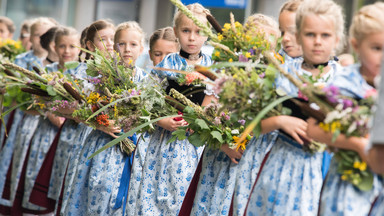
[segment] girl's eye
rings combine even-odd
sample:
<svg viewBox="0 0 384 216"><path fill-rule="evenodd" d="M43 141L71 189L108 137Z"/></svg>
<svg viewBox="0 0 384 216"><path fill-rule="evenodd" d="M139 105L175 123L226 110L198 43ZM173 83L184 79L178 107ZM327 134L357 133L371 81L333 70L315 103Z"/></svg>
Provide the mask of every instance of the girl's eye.
<svg viewBox="0 0 384 216"><path fill-rule="evenodd" d="M326 33L321 35L323 36L321 37L327 38L331 36L330 34Z"/></svg>
<svg viewBox="0 0 384 216"><path fill-rule="evenodd" d="M382 47L380 46L375 46L371 48L376 51L380 51L381 53Z"/></svg>
<svg viewBox="0 0 384 216"><path fill-rule="evenodd" d="M314 33L306 33L305 36L310 37L314 37Z"/></svg>
<svg viewBox="0 0 384 216"><path fill-rule="evenodd" d="M184 29L183 31L182 29L182 32L187 33L190 31L188 29Z"/></svg>

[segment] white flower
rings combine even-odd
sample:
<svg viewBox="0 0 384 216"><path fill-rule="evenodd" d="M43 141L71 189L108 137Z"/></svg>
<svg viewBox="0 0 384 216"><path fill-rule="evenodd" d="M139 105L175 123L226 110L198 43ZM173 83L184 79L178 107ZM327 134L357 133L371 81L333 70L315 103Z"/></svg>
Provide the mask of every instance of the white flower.
<svg viewBox="0 0 384 216"><path fill-rule="evenodd" d="M237 129L233 130L231 132L232 135L238 135L239 134L239 130Z"/></svg>

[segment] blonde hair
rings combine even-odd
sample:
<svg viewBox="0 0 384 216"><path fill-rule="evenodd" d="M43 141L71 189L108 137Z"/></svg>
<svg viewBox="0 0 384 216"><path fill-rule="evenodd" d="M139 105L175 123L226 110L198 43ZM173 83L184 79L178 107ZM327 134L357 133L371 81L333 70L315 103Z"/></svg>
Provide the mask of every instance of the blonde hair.
<svg viewBox="0 0 384 216"><path fill-rule="evenodd" d="M39 26L48 25L51 27L56 26L58 24L57 21L52 18L44 17L38 17L40 18L36 18L33 22L30 28L31 35L33 35L36 30Z"/></svg>
<svg viewBox="0 0 384 216"><path fill-rule="evenodd" d="M351 38L355 38L357 41L361 41L363 39L368 35L373 33L384 32L384 19L383 15L384 9L384 2L376 2L376 3L362 7L354 16L350 28L349 33Z"/></svg>
<svg viewBox="0 0 384 216"><path fill-rule="evenodd" d="M207 15L211 15L210 11L198 3L194 3L186 6L195 16L203 18L205 23L209 24L207 19L206 17ZM176 29L179 26L181 18L184 16L185 16L179 9L174 16L173 24Z"/></svg>
<svg viewBox="0 0 384 216"><path fill-rule="evenodd" d="M296 25L297 33L301 33L302 24L305 17L309 15L315 15L323 17L329 19L333 22L335 29L336 37L340 40L336 48L336 51L340 51L344 45L344 20L342 8L337 4L331 0L323 0L317 1L309 0L305 0L299 7L296 13Z"/></svg>
<svg viewBox="0 0 384 216"><path fill-rule="evenodd" d="M283 11L296 12L298 8L303 1L304 0L289 0L285 2L281 8L279 13L280 15Z"/></svg>
<svg viewBox="0 0 384 216"><path fill-rule="evenodd" d="M1 23L5 24L9 32L12 34L15 32L15 26L13 21L9 18L4 16L0 16L0 23Z"/></svg>
<svg viewBox="0 0 384 216"><path fill-rule="evenodd" d="M258 13L257 13L248 17L245 23L245 26L244 31L246 32L250 31L254 31L256 28L267 29L274 31L277 35L275 36L279 37L280 33L279 32L279 27L277 22L271 17Z"/></svg>
<svg viewBox="0 0 384 216"><path fill-rule="evenodd" d="M126 30L132 30L136 31L141 34L140 46L144 47L145 34L141 27L140 26L136 21L127 21L129 22L125 22L118 25L115 34L114 39L115 45L117 42L117 40L121 31Z"/></svg>
<svg viewBox="0 0 384 216"><path fill-rule="evenodd" d="M168 41L169 41L173 42L177 44L178 43L172 27L167 27L156 30L151 36L149 42L149 48L151 51L153 47L156 42L161 39Z"/></svg>
<svg viewBox="0 0 384 216"><path fill-rule="evenodd" d="M62 26L57 29L55 35L55 44L58 44L61 37L66 36L77 36L79 44L80 44L80 36L76 29L75 29L71 27L66 27Z"/></svg>

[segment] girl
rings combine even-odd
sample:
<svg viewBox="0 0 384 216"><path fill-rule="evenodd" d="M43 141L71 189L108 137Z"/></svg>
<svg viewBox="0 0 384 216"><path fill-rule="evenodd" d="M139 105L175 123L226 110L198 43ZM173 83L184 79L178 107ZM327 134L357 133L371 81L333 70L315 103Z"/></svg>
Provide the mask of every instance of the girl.
<svg viewBox="0 0 384 216"><path fill-rule="evenodd" d="M258 173L261 162L265 155L270 149L271 145L266 141L275 136L275 133L267 133L269 134L262 135L258 138L254 137L248 144L237 167L237 174L234 180L235 182L232 205L231 207L230 214L240 215L244 214L245 206L250 195L251 189ZM254 14L248 18L246 26L254 28L259 27L265 31L265 36L271 38L272 35L276 40L279 36L278 24L270 17L260 14ZM283 43L294 47L294 45L289 36L282 33L287 43ZM292 1L288 1L282 8L281 11L287 10L284 8L294 8ZM284 55L285 62L291 62L295 59L287 54ZM272 41L271 44L276 44L276 41ZM284 29L287 27L279 27ZM284 51L284 44L282 49ZM300 47L301 46L297 45L295 46Z"/></svg>
<svg viewBox="0 0 384 216"><path fill-rule="evenodd" d="M15 130L15 137L8 137L5 144L6 148L2 149L2 167L0 170L0 176L4 177L7 176L7 181L0 181L0 193L4 195L5 199L1 199L0 204L6 206L12 206L15 199L17 189L19 188L19 184L20 176L24 176L23 172L25 173L27 163L24 163L30 145L31 139L37 127L40 117L36 115L23 114L22 112L16 112L23 117L15 116L15 119L23 119L18 122L14 122L11 130ZM27 52L19 55L16 58L15 63L20 66L27 69L32 70L32 65L42 66L42 61L46 55L46 51L40 46L40 36L46 32L51 27L55 25L50 18L37 18L31 27L31 35L32 33L31 41L33 50ZM5 214L11 213L11 208L2 208L6 213ZM24 187L24 182L20 182L20 187ZM21 200L18 200L18 205L21 205ZM16 211L20 211L21 209L16 207ZM4 187L4 183L7 182L5 189ZM24 113L31 113L33 112L27 111Z"/></svg>
<svg viewBox="0 0 384 216"><path fill-rule="evenodd" d="M384 45L384 19L381 15L384 11L384 3L377 3L362 7L354 17L350 29L350 41L353 48L359 57L360 63L348 67L331 81L329 85L337 86L340 90L342 94L359 99L363 99L368 92L374 89L372 86L373 80L380 72L380 68L382 61L382 52ZM378 194L382 189L382 180L375 174L373 188L369 191L361 191L350 183L346 181L341 180L341 175L337 172L338 165L338 161L334 158L322 190L320 208L320 215L368 215L372 203ZM344 136L339 137L334 144L331 142L332 138L332 134L326 133L317 127L315 127L313 120L309 120L308 131L308 135L312 138L326 143L334 147L350 149L358 152L366 162L367 158L365 150L366 139L354 137L348 139Z"/></svg>
<svg viewBox="0 0 384 216"><path fill-rule="evenodd" d="M149 43L149 56L152 61L154 66L161 62L167 54L178 52L178 44L172 27L166 27L155 31L150 38ZM145 133L142 140L138 143L135 152L133 165L132 172L132 177L130 183L128 197L129 195L127 210L128 214L134 213L135 202L142 178L144 170L143 169L148 143L151 137L148 133ZM172 123L168 125L172 126L178 123L173 118L167 119Z"/></svg>
<svg viewBox="0 0 384 216"><path fill-rule="evenodd" d="M0 17L0 39L12 39L15 30L15 26L13 21L7 17L1 16Z"/></svg>
<svg viewBox="0 0 384 216"><path fill-rule="evenodd" d="M291 116L279 116L266 119L262 123L262 132L264 133L278 129L282 130L265 142L272 142L271 149L262 161L260 170L252 189L251 195L245 208L245 214L254 215L284 215L288 212L292 215L315 215L317 211L322 179L323 153L317 153L313 154L303 151L302 147L304 143L303 139L308 139L306 133L307 123L302 119ZM293 75L297 72L301 75L320 77L317 82L325 82L333 77L335 73L341 70L340 66L331 59L343 36L343 17L341 8L332 1L325 0L320 2L310 1L304 1L299 7L296 14L297 39L303 50L303 60L284 65L285 69ZM277 87L282 89L289 95L297 96L298 89L282 76L276 82Z"/></svg>
<svg viewBox="0 0 384 216"><path fill-rule="evenodd" d="M130 176L122 176L123 170L128 156L120 151L118 147L109 148L96 156L90 160L87 159L90 155L113 139L109 134L102 132L98 130L94 130L88 135L81 151L79 161L76 170L75 178L70 188L67 206L63 209L64 215L70 214L79 215L122 215L123 210L121 202L125 200L118 201L118 193L121 188L122 179ZM117 51L120 51L120 54L125 64L134 64L137 58L141 53L143 49L143 45L144 35L142 30L136 22L126 22L118 26L114 37ZM146 77L141 69L135 68L134 82L140 82ZM119 133L121 129L111 127L110 133ZM125 188L129 185L123 185Z"/></svg>
<svg viewBox="0 0 384 216"><path fill-rule="evenodd" d="M173 130L184 123L175 122L169 119L168 122L159 122L159 126L154 133L149 142L143 170L144 170L137 198L135 212L130 213L130 215L177 215L195 170L203 148L197 148L190 144L187 140L168 143L172 132L163 128L164 127ZM207 55L201 53L201 49L207 37L199 34L200 30L192 21L179 11L174 15L174 32L180 44L181 49L179 53L172 53L165 57L157 66L162 68L183 69L193 67L194 64L207 65L212 64L211 58ZM162 79L167 78L168 82L167 93L171 88L176 88L180 93L191 88L178 85L176 81L177 77L177 73L166 71L153 71ZM206 15L210 12L198 3L186 6L202 23L207 23ZM209 91L210 96L205 96L204 93L198 94L193 94L190 98L193 102L204 105L208 104L214 96Z"/></svg>
<svg viewBox="0 0 384 216"><path fill-rule="evenodd" d="M55 37L55 34L58 28L59 27L52 27L44 34L40 37L40 43L42 47L43 48L48 52L47 56L43 61L43 66L47 66L48 65L58 61L59 59L57 54L55 51L55 45L54 41Z"/></svg>
<svg viewBox="0 0 384 216"><path fill-rule="evenodd" d="M20 30L20 34L18 39L21 41L22 45L25 49L25 50L29 50L31 49L30 34L30 27L33 22L33 20L31 19L26 19L28 20L24 20L21 26Z"/></svg>
<svg viewBox="0 0 384 216"><path fill-rule="evenodd" d="M286 63L287 62L296 59L300 58L302 54L301 46L297 43L295 34L296 28L295 23L296 11L299 6L303 0L290 0L285 3L280 10L279 21L279 28L281 32L282 38L281 43L282 47L278 53L283 56Z"/></svg>
<svg viewBox="0 0 384 216"><path fill-rule="evenodd" d="M236 174L239 168L238 161L242 156L242 151L238 152L229 148L227 144L218 150L205 149L202 160L202 167L201 174L196 172L194 178L199 177L199 182L197 186L196 195L192 193L189 189L187 196L195 195L193 203L192 209L191 211L186 210L187 205L192 205L185 202L183 203L182 214L200 215L228 215L229 211L236 182ZM271 44L273 48L279 35L277 23L270 17L259 14L255 14L247 18L245 29L248 33L255 34L264 33L264 37L268 39L272 39Z"/></svg>
<svg viewBox="0 0 384 216"><path fill-rule="evenodd" d="M76 176L77 168L79 161L84 159L80 154L84 146L84 142L88 135L92 130L92 128L86 126L81 123L78 124L72 121L67 121L66 124L70 124L67 131L67 127L64 127L62 133L65 134L60 137L60 146L62 142L64 146L67 142L67 144L72 146L71 154L69 158L69 162L67 166L62 193L60 196L60 200L62 200L62 203L59 202L57 208L57 212L62 214L67 208L74 207L72 206L67 207L68 202L71 189ZM113 54L113 39L115 31L115 28L114 24L106 20L98 20L88 26L85 35L84 43L87 49L94 52L96 48L107 53L107 57ZM49 197L53 197L57 196L56 190L49 190ZM83 72L79 73L81 79L81 75L86 74L84 70ZM86 57L89 58L91 57L87 52ZM71 127L70 125L74 125L76 127ZM64 136L66 133L69 136ZM84 93L87 93L86 89ZM112 46L112 50L110 49Z"/></svg>

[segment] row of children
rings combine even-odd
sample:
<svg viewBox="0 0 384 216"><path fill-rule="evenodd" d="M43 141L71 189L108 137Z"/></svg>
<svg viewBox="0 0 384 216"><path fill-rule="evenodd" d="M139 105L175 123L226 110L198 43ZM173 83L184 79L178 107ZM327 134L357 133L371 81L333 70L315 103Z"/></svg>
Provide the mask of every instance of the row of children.
<svg viewBox="0 0 384 216"><path fill-rule="evenodd" d="M95 130L71 118L65 120L50 114L43 118L30 111L24 112L17 110L6 118L8 136L2 131L2 138L0 178L0 214L19 215L23 213L38 214L87 215L267 215L368 215L371 210L382 216L384 194L381 177L375 174L373 188L369 191L361 191L350 184L341 180L337 170L337 162L327 153L311 154L302 150L303 142L314 139L335 147L354 150L378 173L383 173L382 164L377 167L377 151L370 151L371 157L367 156L367 138L339 136L335 142L331 142L332 135L323 131L312 118L306 120L292 116L278 116L265 119L261 123L263 136L252 138L245 151L237 151L225 146L218 150L197 148L186 140L168 143L171 133L186 122L168 118L159 121L154 133L141 135L145 138L138 141L135 153L129 157L116 148L110 148L90 160L89 156L110 141L121 130L113 125ZM290 73L317 77L317 84L339 86L343 94L362 99L366 92L373 89L373 81L379 73L384 43L384 21L380 16L384 10L384 3L378 3L364 7L355 15L350 28L350 42L359 57L360 64L342 68L334 58L344 39L344 21L341 8L331 0L313 1L288 0L281 8L278 25L272 18L259 14L248 17L246 25L264 33L267 38L277 39L281 31L282 41L281 55L286 59L282 67ZM37 64L51 71L62 70L80 79L86 79L86 64L82 63L75 70L65 70L65 62L78 60L80 45L92 51L96 48L112 54L116 50L126 64L134 63L143 50L144 33L136 22L125 22L116 27L108 21L100 20L92 23L81 36L72 28L60 27L50 19L42 18L34 21L31 27L32 50L17 57L16 64L31 70L33 65ZM179 11L174 16L174 28L166 28L155 31L151 37L149 53L154 65L164 68L184 70L196 64L208 66L213 63L209 56L200 51L207 39L190 19ZM147 76L155 75L168 81L167 92L172 88L182 91L188 89L176 82L177 73L169 71L155 70L149 75L136 66L134 82L145 82ZM217 102L216 96L208 87L203 94L196 93L189 96L192 101L203 106ZM299 90L285 78L278 77L275 84L289 95L297 96ZM198 3L186 6L204 24L210 12ZM41 46L40 36L51 31L55 32L46 41L45 50ZM53 56L50 52L56 52L58 59L52 63ZM64 110L63 113L70 114L72 110Z"/></svg>

